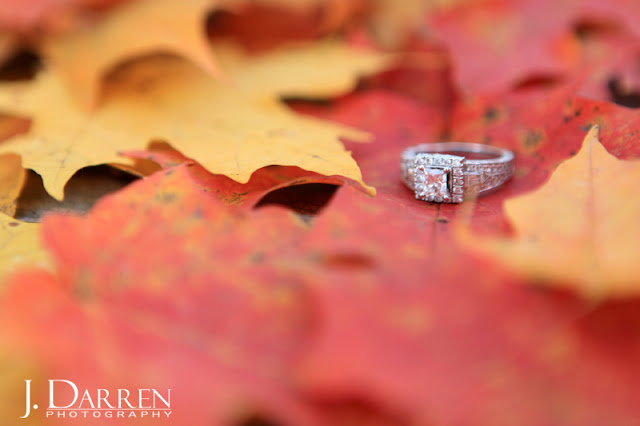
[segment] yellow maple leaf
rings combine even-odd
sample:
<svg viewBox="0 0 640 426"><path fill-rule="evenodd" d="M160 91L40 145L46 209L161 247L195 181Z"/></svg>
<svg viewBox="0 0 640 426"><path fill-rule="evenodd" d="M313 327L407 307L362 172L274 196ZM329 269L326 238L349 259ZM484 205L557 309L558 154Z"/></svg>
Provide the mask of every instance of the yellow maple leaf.
<svg viewBox="0 0 640 426"><path fill-rule="evenodd" d="M619 160L607 152L598 139L599 126L594 126L588 133L578 154L558 166L548 182L534 192L509 200L505 204L505 210L517 233L513 240L476 238L465 234L462 239L478 250L494 255L515 269L534 279L570 288L590 297L610 297L636 295L640 294L640 263L637 256L640 251L640 228L637 224L640 213L640 199L635 188L640 178L640 161L627 161Z"/></svg>
<svg viewBox="0 0 640 426"><path fill-rule="evenodd" d="M177 54L189 59L212 75L218 75L219 71L210 49L205 30L206 13L216 5L216 0L137 0L120 5L100 19L93 23L62 34L52 34L43 39L41 48L49 66L55 68L75 98L85 107L94 106L102 77L120 63L143 55L161 51Z"/></svg>
<svg viewBox="0 0 640 426"><path fill-rule="evenodd" d="M0 214L0 279L5 277L9 273L15 271L21 267L30 266L49 268L51 263L49 256L40 241L40 224L23 222L1 213Z"/></svg>
<svg viewBox="0 0 640 426"><path fill-rule="evenodd" d="M280 102L281 97L329 98L349 91L355 86L358 76L380 70L388 63L389 57L352 49L339 42L325 42L273 52L260 56L248 56L230 45L219 46L219 59L230 79L222 84L187 62L174 57L156 57L134 63L115 74L106 86L104 103L94 111L86 111L66 95L62 80L53 72L42 72L33 83L13 83L0 86L0 108L32 118L33 122L29 133L12 138L0 145L0 152L21 154L23 167L32 169L42 176L45 188L55 198L61 200L64 195L64 185L77 170L93 165L128 161L118 155L121 151L145 149L152 140L165 140L187 157L195 159L212 173L223 174L241 183L247 182L254 171L267 165L291 165L326 175L340 175L364 184L359 168L339 138L344 137L355 141L368 139L368 134L340 125L296 114Z"/></svg>
<svg viewBox="0 0 640 426"><path fill-rule="evenodd" d="M23 187L26 177L26 172L22 166L20 157L14 154L0 155L0 213L10 216L14 216L16 209L16 201ZM26 131L29 127L27 121L4 115L0 115L0 142L6 139Z"/></svg>
<svg viewBox="0 0 640 426"><path fill-rule="evenodd" d="M12 217L16 210L16 201L21 192L26 179L26 172L22 167L20 156L13 154L2 154L0 158L0 281L8 274L25 265L48 267L50 263L48 256L41 244L39 233L40 225L17 220ZM25 131L29 124L24 121L10 116L0 115L0 142L15 135Z"/></svg>
<svg viewBox="0 0 640 426"><path fill-rule="evenodd" d="M10 216L14 215L16 208L16 201L21 191L26 178L25 170L22 167L20 157L14 154L0 155L0 213Z"/></svg>

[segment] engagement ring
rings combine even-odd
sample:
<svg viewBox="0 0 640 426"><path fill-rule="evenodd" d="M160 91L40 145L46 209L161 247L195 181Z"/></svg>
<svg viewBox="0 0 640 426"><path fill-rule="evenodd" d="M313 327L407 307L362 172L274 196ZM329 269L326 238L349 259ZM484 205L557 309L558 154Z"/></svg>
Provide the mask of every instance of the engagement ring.
<svg viewBox="0 0 640 426"><path fill-rule="evenodd" d="M465 196L475 196L493 189L503 184L513 175L514 167L514 153L508 150L481 144L452 142L422 144L408 148L401 154L401 165L403 181L415 192L416 199L432 202L460 203L464 201Z"/></svg>

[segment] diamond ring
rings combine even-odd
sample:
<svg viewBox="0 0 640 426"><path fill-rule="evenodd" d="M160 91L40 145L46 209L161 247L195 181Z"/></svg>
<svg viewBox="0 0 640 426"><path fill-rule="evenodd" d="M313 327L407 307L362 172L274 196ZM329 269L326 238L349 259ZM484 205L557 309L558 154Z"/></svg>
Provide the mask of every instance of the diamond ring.
<svg viewBox="0 0 640 426"><path fill-rule="evenodd" d="M513 175L514 167L514 153L508 150L481 144L453 142L422 144L408 148L401 154L401 165L403 181L415 192L416 199L432 202L460 203L464 201L465 196L475 196L495 188L506 182Z"/></svg>

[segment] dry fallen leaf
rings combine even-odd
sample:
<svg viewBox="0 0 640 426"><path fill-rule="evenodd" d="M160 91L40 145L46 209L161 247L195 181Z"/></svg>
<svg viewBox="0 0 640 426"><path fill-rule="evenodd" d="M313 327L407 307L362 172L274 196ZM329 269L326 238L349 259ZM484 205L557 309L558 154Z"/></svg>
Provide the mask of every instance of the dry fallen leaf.
<svg viewBox="0 0 640 426"><path fill-rule="evenodd" d="M137 0L117 7L100 19L88 25L63 34L51 35L43 40L42 50L49 65L59 73L62 79L77 100L85 107L95 106L102 78L117 65L140 56L161 51L178 54L189 59L211 75L218 75L219 71L205 35L205 24L206 14L215 4L217 0L192 0L177 2L173 0Z"/></svg>
<svg viewBox="0 0 640 426"><path fill-rule="evenodd" d="M640 199L635 191L636 184L640 178L640 162L619 160L607 152L598 139L599 126L595 125L588 133L578 154L558 166L548 182L532 193L505 202L505 210L515 229L516 236L513 240L479 239L464 235L471 246L496 256L525 275L549 284L568 287L587 296L602 297L630 296L640 294L640 269L637 254L640 249L640 227L636 226L640 211Z"/></svg>
<svg viewBox="0 0 640 426"><path fill-rule="evenodd" d="M20 267L40 265L44 267L48 266L48 258L40 242L40 225L22 222L11 217L16 213L16 201L22 190L26 179L26 170L22 167L20 157L14 154L2 154L0 158L0 279L4 278L6 274L11 272ZM0 115L0 141L25 131L29 124L23 120L7 116Z"/></svg>
<svg viewBox="0 0 640 426"><path fill-rule="evenodd" d="M220 47L220 60L231 81L223 83L214 80L190 64L175 57L159 57L135 63L113 76L107 88L104 104L96 111L86 112L67 96L61 79L54 72L42 73L34 83L12 83L0 88L0 107L32 118L33 122L30 132L7 141L0 146L0 153L17 153L22 156L23 166L39 173L48 192L57 199L63 198L65 184L76 171L90 165L127 162L117 154L124 150L142 150L153 140L164 139L186 156L195 159L212 173L223 174L241 183L247 182L254 171L267 165L291 165L325 175L340 175L362 183L360 169L338 139L367 140L366 133L342 126L299 115L282 105L279 97L329 98L349 91L355 86L358 76L380 70L388 62L388 57L351 49L337 42L322 43L249 57L229 45Z"/></svg>
<svg viewBox="0 0 640 426"><path fill-rule="evenodd" d="M0 156L0 213L10 216L14 215L16 208L16 201L22 189L26 176L25 170L22 167L20 157L14 154L6 154Z"/></svg>
<svg viewBox="0 0 640 426"><path fill-rule="evenodd" d="M22 189L26 177L26 173L22 166L20 157L14 154L0 155L0 213L10 216L14 215L16 208L16 201ZM28 129L28 123L27 121L0 114L0 141L24 132Z"/></svg>
<svg viewBox="0 0 640 426"><path fill-rule="evenodd" d="M52 377L64 377L87 386L135 386L144 380L159 388L173 388L171 424L198 425L240 424L255 413L270 416L279 424L312 425L309 408L295 394L287 373L305 341L309 318L303 287L287 273L286 263L281 269L271 267L289 252L293 240L307 227L292 214L280 209L263 209L251 215L232 209L203 191L184 165L168 173L158 173L100 201L86 218L52 214L43 222L43 238L56 261L51 274L33 273L14 277L0 300L3 326L0 332L0 349L8 347L34 361ZM34 380L34 395L45 388L46 381ZM56 351L42 351L55 341ZM65 424L69 419L49 419L59 424ZM138 260L131 253L145 254Z"/></svg>
<svg viewBox="0 0 640 426"><path fill-rule="evenodd" d="M41 244L40 237L40 224L22 222L4 214L0 213L0 279L4 279L7 274L26 266L33 267L41 267L48 268L50 264L48 255Z"/></svg>
<svg viewBox="0 0 640 426"><path fill-rule="evenodd" d="M576 17L570 0L560 3L547 0L534 2L519 0L488 0L451 7L429 16L424 25L449 49L454 65L453 72L461 89L466 92L489 92L502 91L531 77L554 75L569 71L575 65L579 55L578 44L569 24Z"/></svg>
<svg viewBox="0 0 640 426"><path fill-rule="evenodd" d="M305 396L336 399L348 397L370 402L400 415L402 420L382 424L405 425L549 425L597 426L602 424L633 425L640 407L630 402L637 398L640 348L638 299L627 301L627 305L595 308L591 302L517 284L517 277L501 266L465 251L447 236L446 225L427 213L419 217L393 199L372 198L343 187L316 221L305 240L308 246L297 252L317 260L317 266L300 263L310 288L317 320L304 358L295 366Z"/></svg>

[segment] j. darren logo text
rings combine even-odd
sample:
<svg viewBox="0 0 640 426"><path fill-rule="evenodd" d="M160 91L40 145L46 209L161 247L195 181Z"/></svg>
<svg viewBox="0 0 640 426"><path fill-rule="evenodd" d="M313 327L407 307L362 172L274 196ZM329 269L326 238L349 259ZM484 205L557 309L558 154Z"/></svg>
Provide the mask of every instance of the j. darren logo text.
<svg viewBox="0 0 640 426"><path fill-rule="evenodd" d="M46 417L75 418L169 418L171 414L171 388L163 392L150 388L141 388L133 390L125 389L117 389L110 391L106 389L96 389L92 391L88 389L81 391L73 381L60 379L49 379L48 384L49 402L46 412ZM32 404L31 385L32 380L25 380L26 390L26 412L21 418L28 418L33 410L38 410L39 407L37 403Z"/></svg>

